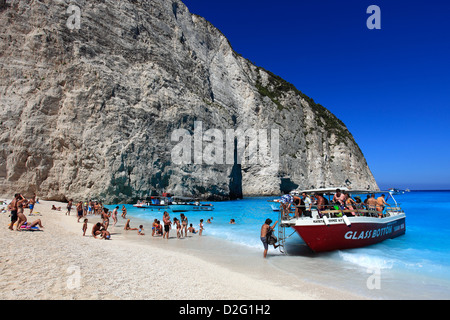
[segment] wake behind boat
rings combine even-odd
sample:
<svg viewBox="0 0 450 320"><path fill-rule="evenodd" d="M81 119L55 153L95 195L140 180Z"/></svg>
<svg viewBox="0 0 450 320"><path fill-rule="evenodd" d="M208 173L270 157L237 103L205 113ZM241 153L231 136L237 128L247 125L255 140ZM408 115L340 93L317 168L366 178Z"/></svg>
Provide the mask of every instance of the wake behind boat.
<svg viewBox="0 0 450 320"><path fill-rule="evenodd" d="M364 203L360 201L348 201L332 204L331 195L335 200L338 193L335 189L317 189L301 191L312 197L315 202L312 206L310 212L303 205L295 207L300 207L301 213L296 217L291 217L292 213L280 211L279 237L280 243L284 248L285 236L285 229L289 227L295 230L313 252L320 252L363 247L403 235L406 231L405 214L392 196L394 204L379 205L371 201ZM380 194L382 191L355 191L342 188L340 189L354 195ZM358 195L355 199L360 200ZM376 201L374 196L370 197Z"/></svg>

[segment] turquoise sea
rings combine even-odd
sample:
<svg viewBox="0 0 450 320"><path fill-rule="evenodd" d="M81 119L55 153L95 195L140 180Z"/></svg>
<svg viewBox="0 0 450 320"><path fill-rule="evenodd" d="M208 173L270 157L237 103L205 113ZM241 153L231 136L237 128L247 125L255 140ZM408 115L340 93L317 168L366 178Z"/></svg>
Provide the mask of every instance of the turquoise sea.
<svg viewBox="0 0 450 320"><path fill-rule="evenodd" d="M312 282L345 290L374 299L450 299L450 191L412 191L394 197L406 213L406 235L363 248L315 254L311 252L296 233L291 229L286 229L288 255L284 255L271 247L269 253L270 263L282 272L290 273ZM204 219L204 235L224 240L232 247L242 247L243 249L263 253L259 235L261 226L268 217L274 221L278 220L278 213L273 211L267 201L275 198L258 197L232 201L214 202L215 210L210 212L185 212L190 222L197 230L200 219ZM143 222L146 229L151 231L151 223L156 218L162 221L162 212L134 208L127 204L128 216ZM180 216L169 211L171 218ZM236 224L230 224L230 219L235 219ZM212 217L211 225L205 222Z"/></svg>

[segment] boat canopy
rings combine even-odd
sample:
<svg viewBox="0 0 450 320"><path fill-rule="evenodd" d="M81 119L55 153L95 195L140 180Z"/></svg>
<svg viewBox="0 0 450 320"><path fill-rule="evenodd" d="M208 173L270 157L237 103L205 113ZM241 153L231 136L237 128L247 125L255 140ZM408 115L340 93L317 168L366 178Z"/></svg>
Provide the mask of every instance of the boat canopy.
<svg viewBox="0 0 450 320"><path fill-rule="evenodd" d="M199 199L197 199L192 197L178 196L174 196L171 198L175 200L190 201L194 201Z"/></svg>
<svg viewBox="0 0 450 320"><path fill-rule="evenodd" d="M374 194L380 193L384 193L389 194L389 191L375 190L355 190L344 187L335 187L333 188L322 188L316 189L302 190L298 191L300 194L304 192L308 194L315 193L331 194L336 192L337 188L348 193L353 194L369 194L376 193Z"/></svg>

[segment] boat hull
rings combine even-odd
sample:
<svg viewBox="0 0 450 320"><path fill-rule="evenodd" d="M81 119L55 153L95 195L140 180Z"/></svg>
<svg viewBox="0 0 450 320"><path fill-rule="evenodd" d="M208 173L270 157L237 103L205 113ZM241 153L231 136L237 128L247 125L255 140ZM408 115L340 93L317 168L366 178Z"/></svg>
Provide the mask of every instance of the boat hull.
<svg viewBox="0 0 450 320"><path fill-rule="evenodd" d="M170 205L170 210L171 208L172 212L178 212L197 211L211 211L215 208L213 206L209 205L182 204L178 205Z"/></svg>
<svg viewBox="0 0 450 320"><path fill-rule="evenodd" d="M321 219L298 220L295 225L291 226L314 252L322 252L363 247L371 245L403 235L406 231L405 214L392 217L382 218L384 219L361 217L349 217L350 225L346 224L343 218L329 218L328 221Z"/></svg>
<svg viewBox="0 0 450 320"><path fill-rule="evenodd" d="M153 204L149 205L143 204L135 204L134 207L139 208L145 209L149 209L152 211L156 211L167 210L169 209L169 205L159 204Z"/></svg>

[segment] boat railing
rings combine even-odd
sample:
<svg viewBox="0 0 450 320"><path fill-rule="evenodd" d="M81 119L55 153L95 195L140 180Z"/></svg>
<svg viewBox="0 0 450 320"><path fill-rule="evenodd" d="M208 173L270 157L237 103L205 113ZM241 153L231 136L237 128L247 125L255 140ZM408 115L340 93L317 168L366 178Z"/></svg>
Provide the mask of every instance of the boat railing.
<svg viewBox="0 0 450 320"><path fill-rule="evenodd" d="M311 215L305 215L307 207L306 205L293 205L293 207L302 209L296 217L296 209L294 211L290 210L293 208L288 208L287 212L281 211L280 213L282 221L290 220L296 218L303 218L307 217L314 218L320 218L325 215L329 218L341 217L344 215L350 216L355 216L362 217L360 216L371 217L387 217L399 214L404 212L398 204L390 206L385 206L382 211L378 211L375 207L367 207L339 206L335 204L329 205L320 205L321 209L316 205L311 205Z"/></svg>

